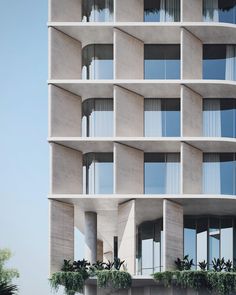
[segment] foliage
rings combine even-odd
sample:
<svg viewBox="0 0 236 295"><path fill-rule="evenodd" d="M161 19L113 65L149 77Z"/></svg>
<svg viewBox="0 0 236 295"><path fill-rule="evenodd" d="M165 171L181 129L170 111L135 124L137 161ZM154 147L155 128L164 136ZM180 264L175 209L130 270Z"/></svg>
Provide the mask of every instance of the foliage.
<svg viewBox="0 0 236 295"><path fill-rule="evenodd" d="M65 260L64 258L63 264L61 270L61 271L66 272L68 271L69 272L74 270L73 265L73 263L71 263L71 260Z"/></svg>
<svg viewBox="0 0 236 295"><path fill-rule="evenodd" d="M121 262L120 258L115 258L114 261L114 267L116 270L120 270L121 266L123 265L125 261L124 260L122 261Z"/></svg>
<svg viewBox="0 0 236 295"><path fill-rule="evenodd" d="M199 266L201 271L205 271L207 268L207 263L204 259L201 263L200 261L198 265Z"/></svg>
<svg viewBox="0 0 236 295"><path fill-rule="evenodd" d="M15 285L8 284L7 282L0 282L0 294L3 295L12 295L16 294L17 290L17 286Z"/></svg>
<svg viewBox="0 0 236 295"><path fill-rule="evenodd" d="M132 282L132 278L130 274L128 272L116 270L103 270L97 272L97 278L98 286L101 288L123 289L126 289L131 287Z"/></svg>
<svg viewBox="0 0 236 295"><path fill-rule="evenodd" d="M189 256L187 254L183 259L177 258L177 261L176 259L175 264L177 268L179 271L186 270L190 270L193 265L194 265L193 260L194 259L189 260Z"/></svg>
<svg viewBox="0 0 236 295"><path fill-rule="evenodd" d="M17 270L15 269L9 269L5 267L5 263L10 259L12 255L10 250L8 249L0 249L0 282L2 282L11 283L12 279L20 277L19 276L19 274Z"/></svg>
<svg viewBox="0 0 236 295"><path fill-rule="evenodd" d="M217 259L215 258L212 260L213 270L217 272L221 272L224 268L225 266L225 262L224 258L220 259L219 258Z"/></svg>
<svg viewBox="0 0 236 295"><path fill-rule="evenodd" d="M231 260L229 258L226 262L225 260L224 266L224 270L227 272L233 271L233 264Z"/></svg>

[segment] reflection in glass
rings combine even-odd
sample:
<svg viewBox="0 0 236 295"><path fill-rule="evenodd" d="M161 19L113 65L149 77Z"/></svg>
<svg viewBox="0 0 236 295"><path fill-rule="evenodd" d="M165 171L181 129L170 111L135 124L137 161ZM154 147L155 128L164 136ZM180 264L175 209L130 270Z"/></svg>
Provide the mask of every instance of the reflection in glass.
<svg viewBox="0 0 236 295"><path fill-rule="evenodd" d="M208 22L219 22L232 23L236 23L236 0L203 0L203 21Z"/></svg>
<svg viewBox="0 0 236 295"><path fill-rule="evenodd" d="M196 264L196 220L192 218L185 218L184 221L184 255L189 255L189 260L193 259L193 262L195 266Z"/></svg>
<svg viewBox="0 0 236 295"><path fill-rule="evenodd" d="M156 153L146 153L144 156L144 175L145 173L144 182L144 188L145 194L174 194L179 193L180 187L180 155L177 153L170 153L166 154Z"/></svg>
<svg viewBox="0 0 236 295"><path fill-rule="evenodd" d="M207 252L207 237L208 223L208 219L206 218L199 218L197 221L197 262L208 261Z"/></svg>
<svg viewBox="0 0 236 295"><path fill-rule="evenodd" d="M180 46L176 44L175 45L171 44L166 45L146 44L144 47L144 64L145 70L144 75L145 79L180 79Z"/></svg>
<svg viewBox="0 0 236 295"><path fill-rule="evenodd" d="M113 153L89 153L84 155L83 162L84 189L84 193L89 194L113 194Z"/></svg>
<svg viewBox="0 0 236 295"><path fill-rule="evenodd" d="M144 127L145 136L156 136L154 137L169 136L171 137L176 136L180 136L180 99L168 99L146 98L144 101L144 113L145 129Z"/></svg>
<svg viewBox="0 0 236 295"><path fill-rule="evenodd" d="M113 45L111 44L93 44L87 46L83 48L82 53L82 79L113 79Z"/></svg>
<svg viewBox="0 0 236 295"><path fill-rule="evenodd" d="M144 21L147 22L176 22L180 21L180 0L144 0Z"/></svg>
<svg viewBox="0 0 236 295"><path fill-rule="evenodd" d="M221 257L224 257L226 261L227 260L229 259L232 261L235 256L233 253L233 220L230 218L222 218L221 221L221 237L220 241Z"/></svg>
<svg viewBox="0 0 236 295"><path fill-rule="evenodd" d="M211 263L214 258L218 259L219 257L220 259L220 236L219 219L217 218L210 218L209 221L209 263L209 267L212 268L212 264Z"/></svg>
<svg viewBox="0 0 236 295"><path fill-rule="evenodd" d="M82 5L82 21L85 22L109 22L113 21L113 0L83 0Z"/></svg>
<svg viewBox="0 0 236 295"><path fill-rule="evenodd" d="M82 109L83 109L82 126L82 135L86 137L104 137L113 136L113 102L112 98L96 98L92 99L89 99L83 102Z"/></svg>

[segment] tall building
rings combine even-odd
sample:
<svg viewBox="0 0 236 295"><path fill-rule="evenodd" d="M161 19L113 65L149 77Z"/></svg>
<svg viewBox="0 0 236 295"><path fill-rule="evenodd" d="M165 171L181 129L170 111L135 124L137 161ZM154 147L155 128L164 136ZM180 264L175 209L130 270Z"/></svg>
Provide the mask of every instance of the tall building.
<svg viewBox="0 0 236 295"><path fill-rule="evenodd" d="M92 262L99 260L111 260L117 256L126 262L128 270L133 276L133 287L129 294L176 294L174 290L153 286L149 275L155 272L173 269L176 258L186 255L193 259L196 268L199 261L208 261L208 269L212 268L211 262L213 258L225 258L233 261L236 257L236 82L236 1L230 0L49 0L49 139L51 151L50 225L50 273L60 270L63 259L74 259L74 228L79 229L85 236L85 258ZM86 285L87 294L96 294L96 286Z"/></svg>

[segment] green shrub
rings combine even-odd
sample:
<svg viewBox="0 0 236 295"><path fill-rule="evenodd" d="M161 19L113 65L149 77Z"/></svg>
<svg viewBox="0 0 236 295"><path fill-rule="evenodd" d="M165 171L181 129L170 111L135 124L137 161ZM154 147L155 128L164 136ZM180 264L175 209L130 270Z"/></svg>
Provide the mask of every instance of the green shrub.
<svg viewBox="0 0 236 295"><path fill-rule="evenodd" d="M132 278L130 274L128 272L116 270L103 270L97 272L97 281L98 287L103 288L122 289L126 289L131 287L132 282Z"/></svg>

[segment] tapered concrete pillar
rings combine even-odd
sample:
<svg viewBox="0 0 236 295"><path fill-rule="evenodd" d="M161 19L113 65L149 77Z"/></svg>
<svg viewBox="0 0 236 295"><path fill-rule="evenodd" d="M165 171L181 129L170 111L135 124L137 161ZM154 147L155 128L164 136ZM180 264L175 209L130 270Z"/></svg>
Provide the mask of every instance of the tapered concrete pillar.
<svg viewBox="0 0 236 295"><path fill-rule="evenodd" d="M56 22L80 22L81 20L82 0L49 0L49 21Z"/></svg>
<svg viewBox="0 0 236 295"><path fill-rule="evenodd" d="M193 91L189 88L183 85L181 87L181 135L185 137L189 137L196 136L201 137L202 135L202 97L197 93Z"/></svg>
<svg viewBox="0 0 236 295"><path fill-rule="evenodd" d="M97 260L97 214L94 212L85 212L85 259L89 261L91 264L96 262Z"/></svg>
<svg viewBox="0 0 236 295"><path fill-rule="evenodd" d="M58 30L54 28L50 27L49 30L49 79L81 79L82 50L82 46L80 42L74 39Z"/></svg>
<svg viewBox="0 0 236 295"><path fill-rule="evenodd" d="M202 16L202 6L203 8L202 0L181 0L181 21L186 22L201 22L203 17Z"/></svg>
<svg viewBox="0 0 236 295"><path fill-rule="evenodd" d="M138 137L143 137L144 121L144 98L140 95L118 86L114 86L114 103L115 125L115 136L120 137L124 137L128 136L133 137L137 136Z"/></svg>
<svg viewBox="0 0 236 295"><path fill-rule="evenodd" d="M170 270L175 268L175 264L174 262L178 257L182 259L183 253L183 210L182 206L176 203L166 199L163 202L163 266L164 270Z"/></svg>
<svg viewBox="0 0 236 295"><path fill-rule="evenodd" d="M200 40L186 29L182 28L181 31L181 79L202 79L202 52L203 52L201 39Z"/></svg>
<svg viewBox="0 0 236 295"><path fill-rule="evenodd" d="M144 42L120 30L115 28L114 31L114 71L115 79L143 79L144 75Z"/></svg>
<svg viewBox="0 0 236 295"><path fill-rule="evenodd" d="M80 137L81 135L81 97L80 97L53 85L49 85L49 136L52 137Z"/></svg>
<svg viewBox="0 0 236 295"><path fill-rule="evenodd" d="M115 10L114 8L115 14L115 21L120 22L143 22L144 14L144 0L132 0L126 1L128 0L115 0L117 1L114 1Z"/></svg>
<svg viewBox="0 0 236 295"><path fill-rule="evenodd" d="M121 204L118 207L118 256L121 260L125 260L125 263L129 272L133 275L136 273L135 267L136 265L136 231L135 204L136 206L135 199Z"/></svg>
<svg viewBox="0 0 236 295"><path fill-rule="evenodd" d="M50 224L50 235L49 239L50 249L50 274L61 270L62 265L64 259L71 260L73 261L74 257L74 207L73 205L60 202L54 200L50 200L50 214L49 218Z"/></svg>
<svg viewBox="0 0 236 295"><path fill-rule="evenodd" d="M202 166L203 152L198 149L190 145L185 143L181 143L181 184L182 182L181 194L201 194L202 192Z"/></svg>

